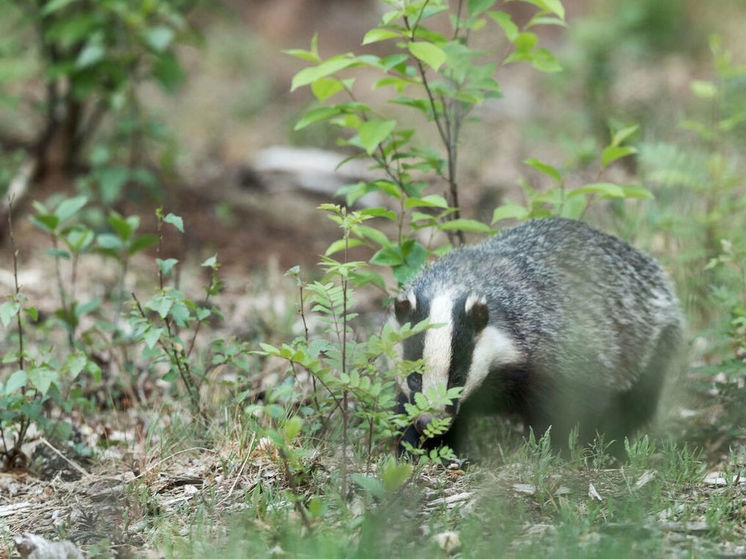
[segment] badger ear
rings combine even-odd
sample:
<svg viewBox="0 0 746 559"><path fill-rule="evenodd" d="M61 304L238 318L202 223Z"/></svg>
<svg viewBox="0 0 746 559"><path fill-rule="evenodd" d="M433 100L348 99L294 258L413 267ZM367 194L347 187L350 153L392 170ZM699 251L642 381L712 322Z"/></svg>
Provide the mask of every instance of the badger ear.
<svg viewBox="0 0 746 559"><path fill-rule="evenodd" d="M399 324L402 324L407 321L412 311L416 309L416 298L413 291L403 293L398 296L394 304L394 312L396 319Z"/></svg>
<svg viewBox="0 0 746 559"><path fill-rule="evenodd" d="M471 293L466 299L464 309L466 318L472 326L475 332L481 332L487 325L489 318L489 312L485 296L478 295Z"/></svg>

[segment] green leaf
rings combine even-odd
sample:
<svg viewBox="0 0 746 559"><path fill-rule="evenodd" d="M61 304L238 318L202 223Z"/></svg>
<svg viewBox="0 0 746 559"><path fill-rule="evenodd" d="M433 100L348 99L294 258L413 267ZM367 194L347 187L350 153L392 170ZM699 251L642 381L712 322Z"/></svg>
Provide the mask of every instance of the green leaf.
<svg viewBox="0 0 746 559"><path fill-rule="evenodd" d="M533 49L536 45L538 41L538 38L536 34L529 32L521 32L516 38L514 42L516 50L520 53L527 52Z"/></svg>
<svg viewBox="0 0 746 559"><path fill-rule="evenodd" d="M560 0L522 0L525 2L533 5L545 11L550 12L556 15L563 20L565 19L565 11L563 6Z"/></svg>
<svg viewBox="0 0 746 559"><path fill-rule="evenodd" d="M403 33L400 31L396 31L391 29L375 28L368 31L363 38L362 45L365 45L389 39L402 37Z"/></svg>
<svg viewBox="0 0 746 559"><path fill-rule="evenodd" d="M209 257L202 262L200 266L203 267L207 267L215 270L219 267L218 266L217 254L213 255L214 256Z"/></svg>
<svg viewBox="0 0 746 559"><path fill-rule="evenodd" d="M174 267L178 263L178 259L172 258L167 259L163 260L157 257L156 261L159 267L159 270L165 275L170 275Z"/></svg>
<svg viewBox="0 0 746 559"><path fill-rule="evenodd" d="M122 189L130 177L130 168L122 166L107 166L97 171L96 175L100 184L102 198L105 204L112 204L121 197Z"/></svg>
<svg viewBox="0 0 746 559"><path fill-rule="evenodd" d="M561 176L558 170L554 167L535 158L531 158L524 161L524 163L528 165L559 182L561 181Z"/></svg>
<svg viewBox="0 0 746 559"><path fill-rule="evenodd" d="M439 47L430 42L420 41L415 42L409 42L407 46L412 55L424 62L433 69L437 71L440 66L446 61L447 57L446 53Z"/></svg>
<svg viewBox="0 0 746 559"><path fill-rule="evenodd" d="M54 212L54 215L58 218L60 223L63 223L71 218L87 203L88 199L86 196L76 196L78 197L69 198L62 201L57 207Z"/></svg>
<svg viewBox="0 0 746 559"><path fill-rule="evenodd" d="M624 197L629 198L654 199L655 198L651 191L639 185L628 185L623 187Z"/></svg>
<svg viewBox="0 0 746 559"><path fill-rule="evenodd" d="M23 387L27 385L28 379L27 373L23 370L18 370L10 375L3 388L4 395L9 395Z"/></svg>
<svg viewBox="0 0 746 559"><path fill-rule="evenodd" d="M89 41L80 52L75 63L76 68L83 69L94 65L104 59L106 53L104 47L97 41Z"/></svg>
<svg viewBox="0 0 746 559"><path fill-rule="evenodd" d="M487 10L493 6L496 0L468 0L467 5L467 12L470 16L474 16L479 14Z"/></svg>
<svg viewBox="0 0 746 559"><path fill-rule="evenodd" d="M128 252L131 255L145 249L158 243L158 237L154 235L150 234L146 234L138 237L133 241L129 247Z"/></svg>
<svg viewBox="0 0 746 559"><path fill-rule="evenodd" d="M184 233L184 227L182 218L172 213L168 213L163 219L164 222L172 225L178 229L182 233Z"/></svg>
<svg viewBox="0 0 746 559"><path fill-rule="evenodd" d="M300 130L315 122L326 120L343 112L338 107L322 107L310 110L304 114L304 116L294 125L294 130Z"/></svg>
<svg viewBox="0 0 746 559"><path fill-rule="evenodd" d="M143 339L146 345L149 349L153 349L158 342L160 337L164 330L163 328L154 328L150 327L143 335Z"/></svg>
<svg viewBox="0 0 746 559"><path fill-rule="evenodd" d="M175 34L171 28L163 26L159 26L148 30L145 35L147 44L156 52L164 52L171 44Z"/></svg>
<svg viewBox="0 0 746 559"><path fill-rule="evenodd" d="M398 490L411 476L413 468L412 464L405 463L401 464L397 464L392 460L385 466L381 474L381 478L384 487L387 492L392 492Z"/></svg>
<svg viewBox="0 0 746 559"><path fill-rule="evenodd" d="M28 371L28 379L36 389L42 396L46 395L53 381L56 385L58 378L57 372L45 367L37 367Z"/></svg>
<svg viewBox="0 0 746 559"><path fill-rule="evenodd" d="M616 146L621 145L624 141L630 137L639 129L639 125L636 124L631 126L625 127L612 134L612 140L611 145Z"/></svg>
<svg viewBox="0 0 746 559"><path fill-rule="evenodd" d="M514 23L510 14L500 11L490 11L487 15L493 19L503 30L507 39L513 43L519 34L519 27Z"/></svg>
<svg viewBox="0 0 746 559"><path fill-rule="evenodd" d="M428 195L422 198L412 197L408 198L405 202L405 208L409 209L417 207L437 207L445 209L449 207L445 198L439 195Z"/></svg>
<svg viewBox="0 0 746 559"><path fill-rule="evenodd" d="M443 230L457 230L469 232L485 233L489 234L494 233L493 229L484 223L475 220L460 218L445 222L445 223L438 225L438 229Z"/></svg>
<svg viewBox="0 0 746 559"><path fill-rule="evenodd" d="M601 163L603 168L612 162L629 155L637 153L637 148L630 146L613 146L613 145L605 148L602 153Z"/></svg>
<svg viewBox="0 0 746 559"><path fill-rule="evenodd" d="M504 219L513 219L522 220L528 217L529 213L529 210L520 205L512 203L506 203L494 209L491 223L493 224Z"/></svg>
<svg viewBox="0 0 746 559"><path fill-rule="evenodd" d="M293 78L291 85L291 91L303 86L308 85L319 79L330 75L340 71L358 62L349 55L339 55L329 59L316 66L305 68L298 72Z"/></svg>
<svg viewBox="0 0 746 559"><path fill-rule="evenodd" d="M286 421L284 428L284 437L286 442L292 442L300 432L303 425L303 421L298 415L291 417Z"/></svg>
<svg viewBox="0 0 746 559"><path fill-rule="evenodd" d="M363 245L363 244L360 240L356 239L348 239L346 242L345 239L338 239L329 246L325 252L325 256L329 256L338 252L345 250L346 243L350 248Z"/></svg>
<svg viewBox="0 0 746 559"><path fill-rule="evenodd" d="M112 212L108 219L110 225L120 239L125 240L129 240L133 233L139 225L139 216L131 216L131 218L126 219L114 212Z"/></svg>
<svg viewBox="0 0 746 559"><path fill-rule="evenodd" d="M8 327L13 318L19 313L21 307L19 303L14 301L7 301L0 305L0 320L4 327Z"/></svg>
<svg viewBox="0 0 746 559"><path fill-rule="evenodd" d="M714 98L717 94L717 87L712 81L695 80L690 81L690 87L694 95L700 98L706 99L710 99Z"/></svg>
<svg viewBox="0 0 746 559"><path fill-rule="evenodd" d="M311 90L315 97L320 101L324 101L344 89L344 86L341 80L334 78L323 77L325 78L320 78L311 83Z"/></svg>
<svg viewBox="0 0 746 559"><path fill-rule="evenodd" d="M56 11L58 11L70 4L71 4L79 0L51 0L45 4L41 11L41 16L46 16Z"/></svg>
<svg viewBox="0 0 746 559"><path fill-rule="evenodd" d="M551 73L562 71L562 66L561 66L552 52L544 48L535 49L531 54L531 60L533 67L542 72Z"/></svg>
<svg viewBox="0 0 746 559"><path fill-rule="evenodd" d="M580 195L591 194L599 194L604 198L625 198L623 188L616 184L605 182L599 182L585 185L568 192L567 197L570 198Z"/></svg>
<svg viewBox="0 0 746 559"><path fill-rule="evenodd" d="M38 309L35 307L28 307L24 308L24 312L30 317L33 322L37 322L39 317Z"/></svg>
<svg viewBox="0 0 746 559"><path fill-rule="evenodd" d="M358 132L361 143L366 152L371 155L383 140L387 138L396 127L396 120L390 120L384 121L380 120L370 120L361 125Z"/></svg>
<svg viewBox="0 0 746 559"><path fill-rule="evenodd" d="M74 379L82 372L85 367L87 363L87 358L85 354L81 352L76 352L69 355L66 361L65 367L70 375Z"/></svg>
<svg viewBox="0 0 746 559"><path fill-rule="evenodd" d="M358 486L367 491L376 498L381 498L385 497L385 490L381 481L374 477L361 474L352 474L350 477Z"/></svg>
<svg viewBox="0 0 746 559"><path fill-rule="evenodd" d="M103 233L98 235L97 239L97 243L101 248L117 252L121 251L124 247L124 245L119 237L113 234L109 233Z"/></svg>

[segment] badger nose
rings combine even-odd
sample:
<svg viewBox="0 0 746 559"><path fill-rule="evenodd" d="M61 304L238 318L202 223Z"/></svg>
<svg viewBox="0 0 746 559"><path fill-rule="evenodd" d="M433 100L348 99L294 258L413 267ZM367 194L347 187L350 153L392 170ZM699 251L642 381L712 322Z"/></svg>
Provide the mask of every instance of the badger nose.
<svg viewBox="0 0 746 559"><path fill-rule="evenodd" d="M414 424L415 428L420 434L424 434L424 431L428 425L432 422L433 418L433 414L421 414L415 419Z"/></svg>

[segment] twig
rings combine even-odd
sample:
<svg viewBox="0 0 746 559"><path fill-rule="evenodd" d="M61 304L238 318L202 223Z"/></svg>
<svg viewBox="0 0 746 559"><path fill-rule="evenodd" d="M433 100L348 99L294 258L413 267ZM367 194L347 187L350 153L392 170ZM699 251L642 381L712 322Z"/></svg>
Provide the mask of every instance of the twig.
<svg viewBox="0 0 746 559"><path fill-rule="evenodd" d="M84 477L88 477L92 475L83 468L73 461L67 457L49 442L44 436L40 437L40 441L50 448L54 452L60 457L64 460Z"/></svg>

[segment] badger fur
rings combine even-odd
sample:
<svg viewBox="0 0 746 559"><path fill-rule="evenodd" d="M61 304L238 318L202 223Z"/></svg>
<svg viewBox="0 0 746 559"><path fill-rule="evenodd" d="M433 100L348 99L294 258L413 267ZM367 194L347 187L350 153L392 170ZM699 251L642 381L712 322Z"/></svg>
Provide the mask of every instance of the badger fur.
<svg viewBox="0 0 746 559"><path fill-rule="evenodd" d="M581 443L588 443L599 432L606 441L620 441L651 418L656 408L665 370L674 361L682 335L682 314L669 280L658 263L618 239L574 220L554 218L530 221L491 238L478 245L456 249L426 269L403 290L394 307L398 323L417 323L427 318L435 326L403 342L403 358L409 360L425 359L423 374L412 373L400 387L399 410L414 399L414 393L438 385L462 387L460 398L438 412L452 420L445 442L458 449L473 414L495 413L516 415L539 436L550 427L553 444L566 447L570 430L577 425ZM432 416L422 414L401 436L416 447Z"/></svg>

